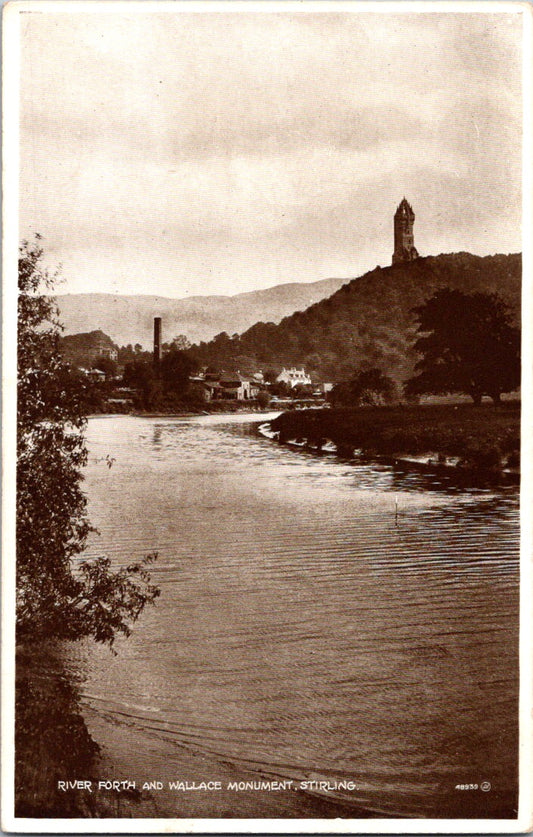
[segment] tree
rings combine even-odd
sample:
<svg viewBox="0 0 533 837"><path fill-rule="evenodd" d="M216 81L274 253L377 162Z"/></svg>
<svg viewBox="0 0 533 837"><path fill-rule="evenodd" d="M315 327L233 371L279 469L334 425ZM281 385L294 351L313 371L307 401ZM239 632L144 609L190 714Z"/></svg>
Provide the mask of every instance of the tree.
<svg viewBox="0 0 533 837"><path fill-rule="evenodd" d="M180 334L173 338L171 343L171 347L177 350L183 351L191 348L191 343L186 335Z"/></svg>
<svg viewBox="0 0 533 837"><path fill-rule="evenodd" d="M259 406L264 409L270 404L271 398L270 393L265 390L260 390L257 395L257 401Z"/></svg>
<svg viewBox="0 0 533 837"><path fill-rule="evenodd" d="M186 335L180 334L176 335L170 343L163 343L162 346L163 351L166 352L172 349L176 350L183 351L190 349L192 345Z"/></svg>
<svg viewBox="0 0 533 837"><path fill-rule="evenodd" d="M268 369L264 371L263 378L265 382L265 383L272 384L276 382L276 379L279 373L272 369Z"/></svg>
<svg viewBox="0 0 533 837"><path fill-rule="evenodd" d="M349 381L343 381L336 384L328 394L327 397L328 402L336 406L345 406L352 405L352 393Z"/></svg>
<svg viewBox="0 0 533 837"><path fill-rule="evenodd" d="M117 363L108 357L103 355L95 357L91 368L104 372L105 376L108 381L114 378L117 373Z"/></svg>
<svg viewBox="0 0 533 837"><path fill-rule="evenodd" d="M392 402L395 396L395 385L393 380L379 369L375 368L363 370L351 381L351 390L353 398L360 405L377 406Z"/></svg>
<svg viewBox="0 0 533 837"><path fill-rule="evenodd" d="M309 398L313 395L314 387L308 384L298 384L292 388L292 393L293 397L298 398Z"/></svg>
<svg viewBox="0 0 533 837"><path fill-rule="evenodd" d="M417 339L413 347L421 356L415 367L418 374L407 382L406 391L407 396L428 393L439 394L459 392L469 394L477 405L485 394L498 403L502 393L511 391L520 385L520 330L511 324L507 306L496 294L476 293L469 295L445 288L440 290L424 304L413 310L419 322Z"/></svg>
<svg viewBox="0 0 533 837"><path fill-rule="evenodd" d="M147 566L155 557L151 557L113 572L107 558L80 560L92 528L86 513L87 500L81 488L87 455L84 437L87 381L64 363L59 352L60 325L56 305L41 291L52 289L56 277L43 268L41 240L38 235L34 243L23 242L19 255L17 447L17 510L16 533L17 563L17 633L19 639L49 637L76 639L86 635L111 645L118 633L129 634L131 626L146 604L154 601L159 592L150 582Z"/></svg>
<svg viewBox="0 0 533 837"><path fill-rule="evenodd" d="M143 409L150 410L159 407L161 398L161 389L160 382L157 378L154 372L153 360L138 360L126 364L123 375L123 385L136 389L139 393L138 400L138 406Z"/></svg>
<svg viewBox="0 0 533 837"><path fill-rule="evenodd" d="M284 381L282 381L273 383L270 387L271 394L281 397L286 397L292 394L291 386Z"/></svg>
<svg viewBox="0 0 533 837"><path fill-rule="evenodd" d="M160 365L161 377L164 391L175 394L184 394L188 388L189 382L189 378L193 371L195 366L194 361L187 352L174 349L172 349L163 356Z"/></svg>
<svg viewBox="0 0 533 837"><path fill-rule="evenodd" d="M336 385L331 392L328 400L335 404L359 406L379 406L393 401L396 393L396 389L394 381L377 368L362 370L348 382L343 382Z"/></svg>

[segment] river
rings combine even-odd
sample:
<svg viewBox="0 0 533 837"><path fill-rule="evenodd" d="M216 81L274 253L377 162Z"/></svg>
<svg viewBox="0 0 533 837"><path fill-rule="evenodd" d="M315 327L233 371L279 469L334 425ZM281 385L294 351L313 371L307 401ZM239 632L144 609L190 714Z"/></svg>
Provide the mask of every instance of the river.
<svg viewBox="0 0 533 837"><path fill-rule="evenodd" d="M129 638L118 640L116 657L103 647L77 643L68 664L85 678L80 694L87 726L105 755L109 778L162 782L163 789L146 795L143 817L314 817L318 816L469 817L516 817L517 753L519 529L517 488L466 491L420 476L395 474L391 467L353 464L334 458L286 448L256 434L254 424L265 417L237 415L184 418L105 417L90 419L87 436L90 453L85 482L91 520L100 532L92 537L88 555L107 554L118 565L158 552L152 578L162 591L157 603L143 613ZM227 790L227 782L265 779L317 782L283 791ZM221 790L169 791L168 781L221 781Z"/></svg>

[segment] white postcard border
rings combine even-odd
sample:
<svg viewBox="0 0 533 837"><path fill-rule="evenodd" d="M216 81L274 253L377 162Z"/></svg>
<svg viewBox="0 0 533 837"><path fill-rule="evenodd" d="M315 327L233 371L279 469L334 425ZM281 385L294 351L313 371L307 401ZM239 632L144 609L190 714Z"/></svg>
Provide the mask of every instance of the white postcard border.
<svg viewBox="0 0 533 837"><path fill-rule="evenodd" d="M532 786L533 782L533 679L531 603L533 599L533 339L533 163L533 4L501 0L391 0L174 0L16 0L4 6L3 51L3 271L2 346L3 373L2 428L2 640L2 828L7 832L40 833L245 833L425 834L429 833L460 834L524 833L533 830ZM224 11L303 14L321 12L394 14L411 13L513 13L523 15L523 212L522 235L523 250L522 461L521 501L520 780L519 811L517 820L459 819L145 819L31 819L14 817L14 681L15 523L16 427L16 327L17 307L19 124L20 15L29 12L136 14L195 12L206 14Z"/></svg>

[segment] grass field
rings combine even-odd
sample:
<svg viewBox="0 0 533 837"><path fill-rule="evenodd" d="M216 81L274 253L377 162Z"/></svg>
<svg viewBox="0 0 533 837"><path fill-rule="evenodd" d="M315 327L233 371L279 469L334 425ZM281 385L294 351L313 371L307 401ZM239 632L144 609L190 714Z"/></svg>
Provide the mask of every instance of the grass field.
<svg viewBox="0 0 533 837"><path fill-rule="evenodd" d="M335 442L339 453L349 455L355 448L368 455L402 456L427 454L458 459L460 466L473 469L500 471L503 467L518 468L520 452L520 402L508 402L495 407L491 404L476 406L472 404L344 408L285 412L271 423L272 429L279 432L281 443L303 437L310 445L320 447L327 439Z"/></svg>

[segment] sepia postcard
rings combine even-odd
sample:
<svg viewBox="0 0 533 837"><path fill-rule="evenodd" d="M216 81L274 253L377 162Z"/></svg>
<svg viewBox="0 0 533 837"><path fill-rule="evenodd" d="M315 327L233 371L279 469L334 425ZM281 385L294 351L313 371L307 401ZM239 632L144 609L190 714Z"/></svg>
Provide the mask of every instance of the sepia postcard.
<svg viewBox="0 0 533 837"><path fill-rule="evenodd" d="M20 833L521 833L531 831L532 692L531 635L532 562L532 57L533 7L526 2L174 1L20 0L3 6L3 211L2 829Z"/></svg>

